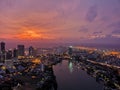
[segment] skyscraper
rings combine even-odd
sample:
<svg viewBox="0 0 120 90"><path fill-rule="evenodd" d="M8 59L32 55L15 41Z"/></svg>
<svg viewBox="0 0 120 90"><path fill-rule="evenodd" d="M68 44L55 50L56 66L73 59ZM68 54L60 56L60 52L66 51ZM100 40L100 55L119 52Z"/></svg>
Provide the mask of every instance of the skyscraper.
<svg viewBox="0 0 120 90"><path fill-rule="evenodd" d="M68 54L71 55L72 55L73 51L73 47L71 46L69 46L68 50Z"/></svg>
<svg viewBox="0 0 120 90"><path fill-rule="evenodd" d="M12 50L8 50L6 53L6 59L12 59L12 53L13 55Z"/></svg>
<svg viewBox="0 0 120 90"><path fill-rule="evenodd" d="M2 42L0 44L0 62L4 62L5 60L6 55L5 50L5 44L6 43Z"/></svg>
<svg viewBox="0 0 120 90"><path fill-rule="evenodd" d="M5 52L5 43L3 42L1 42L1 51L3 55Z"/></svg>
<svg viewBox="0 0 120 90"><path fill-rule="evenodd" d="M25 50L24 45L18 45L18 58L23 58L24 56L24 52Z"/></svg>
<svg viewBox="0 0 120 90"><path fill-rule="evenodd" d="M33 57L35 53L34 54L34 49L31 45L29 48L29 56Z"/></svg>
<svg viewBox="0 0 120 90"><path fill-rule="evenodd" d="M18 57L18 50L15 48L13 51L13 57L16 58Z"/></svg>

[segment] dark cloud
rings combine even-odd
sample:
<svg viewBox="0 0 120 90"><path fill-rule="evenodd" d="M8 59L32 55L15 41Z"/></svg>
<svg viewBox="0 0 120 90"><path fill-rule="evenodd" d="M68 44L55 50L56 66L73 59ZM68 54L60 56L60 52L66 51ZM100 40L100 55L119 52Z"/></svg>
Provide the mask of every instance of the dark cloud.
<svg viewBox="0 0 120 90"><path fill-rule="evenodd" d="M111 32L114 34L120 34L120 29L118 29Z"/></svg>
<svg viewBox="0 0 120 90"><path fill-rule="evenodd" d="M46 23L35 21L31 21L27 20L27 21L21 23L22 26L28 27L32 26L33 27L46 27L51 25L51 23L46 22Z"/></svg>
<svg viewBox="0 0 120 90"><path fill-rule="evenodd" d="M120 21L116 22L115 22L109 25L108 26L108 27L115 28L120 28Z"/></svg>
<svg viewBox="0 0 120 90"><path fill-rule="evenodd" d="M90 42L98 43L105 44L115 44L116 46L116 44L120 44L119 42L120 40L120 38L112 36L113 35L109 34L107 35L103 38L97 38L87 41Z"/></svg>
<svg viewBox="0 0 120 90"><path fill-rule="evenodd" d="M87 21L91 22L94 21L98 14L97 10L97 6L96 5L91 7L90 7L87 13L86 17Z"/></svg>
<svg viewBox="0 0 120 90"><path fill-rule="evenodd" d="M17 1L15 0L0 0L0 8L4 8L2 9L6 8L3 6L9 7L13 7L15 2Z"/></svg>
<svg viewBox="0 0 120 90"><path fill-rule="evenodd" d="M105 22L109 22L110 21L110 17L108 16L103 16L103 18L102 16L100 20Z"/></svg>
<svg viewBox="0 0 120 90"><path fill-rule="evenodd" d="M88 32L88 28L85 26L81 26L79 32Z"/></svg>
<svg viewBox="0 0 120 90"><path fill-rule="evenodd" d="M120 0L116 0L119 2L120 4Z"/></svg>
<svg viewBox="0 0 120 90"><path fill-rule="evenodd" d="M118 8L114 8L113 13L118 14L120 14L120 7L116 7Z"/></svg>
<svg viewBox="0 0 120 90"><path fill-rule="evenodd" d="M97 32L93 32L93 34L101 34L103 32L101 31L95 31Z"/></svg>
<svg viewBox="0 0 120 90"><path fill-rule="evenodd" d="M20 26L27 27L32 28L30 27L34 28L39 29L43 28L49 30L51 30L51 28L54 29L52 28L57 28L57 23L55 24L51 21L45 22L33 20L32 21L30 20L26 20L23 22L19 23Z"/></svg>

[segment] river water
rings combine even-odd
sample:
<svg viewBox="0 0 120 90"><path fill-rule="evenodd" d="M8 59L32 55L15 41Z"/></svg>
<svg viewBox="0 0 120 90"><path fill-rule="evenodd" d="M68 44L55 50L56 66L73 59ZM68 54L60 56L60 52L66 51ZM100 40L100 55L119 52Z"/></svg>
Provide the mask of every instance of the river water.
<svg viewBox="0 0 120 90"><path fill-rule="evenodd" d="M58 86L58 90L103 90L104 85L103 87L103 85L98 83L97 81L96 83L96 79L87 74L86 71L85 71L81 69L80 68L80 67L74 64L73 63L66 60L63 60L62 62L58 64L53 67L55 76L56 76L56 78Z"/></svg>

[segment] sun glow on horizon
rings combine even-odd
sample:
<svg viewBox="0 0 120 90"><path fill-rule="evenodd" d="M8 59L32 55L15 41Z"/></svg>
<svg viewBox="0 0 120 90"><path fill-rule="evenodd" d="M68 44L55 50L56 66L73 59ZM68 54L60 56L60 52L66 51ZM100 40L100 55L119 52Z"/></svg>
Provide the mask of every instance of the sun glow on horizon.
<svg viewBox="0 0 120 90"><path fill-rule="evenodd" d="M16 39L17 38L21 40L32 40L45 39L51 39L50 36L39 32L38 30L28 30L24 29L22 33L21 31L21 33L16 35Z"/></svg>
<svg viewBox="0 0 120 90"><path fill-rule="evenodd" d="M42 35L32 30L28 30L23 32L19 35L18 34L18 38L21 39L28 39L26 40L33 39L37 39L42 38Z"/></svg>

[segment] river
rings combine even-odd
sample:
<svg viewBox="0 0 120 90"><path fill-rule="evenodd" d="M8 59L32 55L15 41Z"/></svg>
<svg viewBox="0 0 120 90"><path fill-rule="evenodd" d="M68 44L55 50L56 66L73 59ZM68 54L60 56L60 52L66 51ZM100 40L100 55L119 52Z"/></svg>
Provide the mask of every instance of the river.
<svg viewBox="0 0 120 90"><path fill-rule="evenodd" d="M79 66L73 64L73 63L66 60L63 60L62 62L58 64L53 67L55 76L56 76L56 78L58 85L58 90L103 90L104 85L103 87L103 85L98 83L97 81L96 83L96 79L87 74L84 70L81 70Z"/></svg>

